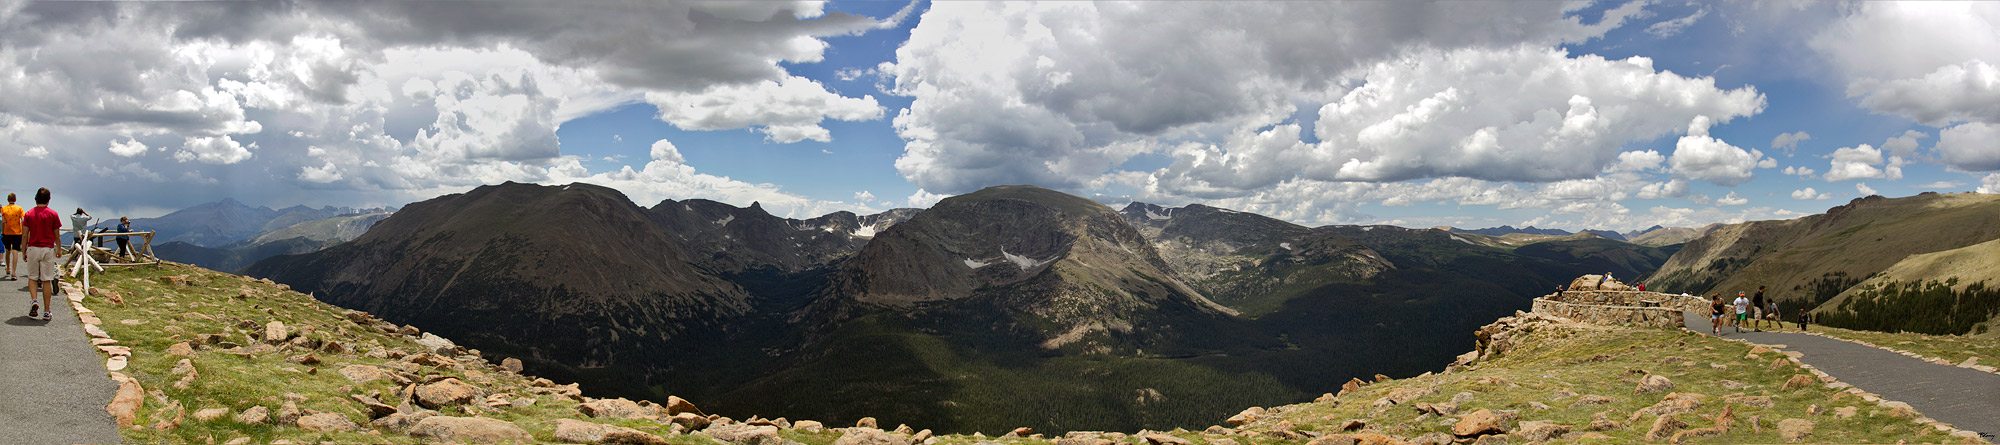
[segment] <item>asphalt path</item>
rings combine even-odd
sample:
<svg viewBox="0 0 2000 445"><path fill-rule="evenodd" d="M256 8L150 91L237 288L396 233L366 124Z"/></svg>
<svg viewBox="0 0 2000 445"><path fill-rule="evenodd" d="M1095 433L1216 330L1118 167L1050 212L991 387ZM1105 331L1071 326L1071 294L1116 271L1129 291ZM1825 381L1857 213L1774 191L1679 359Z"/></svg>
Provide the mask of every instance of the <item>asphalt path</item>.
<svg viewBox="0 0 2000 445"><path fill-rule="evenodd" d="M1800 360L1841 381L1890 400L1908 403L1924 415L1966 430L1975 431L1990 440L2000 433L2000 375L1960 367L1940 365L1880 349L1840 340L1792 332L1756 332L1746 329L1739 333L1734 327L1723 326L1721 336L1766 345L1784 345L1782 349L1802 353ZM1709 335L1711 324L1705 313L1686 312L1686 329Z"/></svg>
<svg viewBox="0 0 2000 445"><path fill-rule="evenodd" d="M118 387L108 379L103 356L90 344L66 298L59 291L51 300L55 308L51 322L28 318L28 279L0 283L0 342L0 442L12 444L86 444L119 443L121 439L113 418L107 412L105 407Z"/></svg>

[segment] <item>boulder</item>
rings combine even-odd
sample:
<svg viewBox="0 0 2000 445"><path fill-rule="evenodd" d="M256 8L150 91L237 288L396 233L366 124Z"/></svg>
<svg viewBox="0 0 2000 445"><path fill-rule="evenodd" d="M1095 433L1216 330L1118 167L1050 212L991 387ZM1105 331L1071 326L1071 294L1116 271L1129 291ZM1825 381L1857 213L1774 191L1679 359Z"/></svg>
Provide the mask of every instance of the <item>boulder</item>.
<svg viewBox="0 0 2000 445"><path fill-rule="evenodd" d="M349 397L357 402L362 404L368 411L371 419L378 419L395 413L399 411L397 408L388 405L370 396L359 394L351 394Z"/></svg>
<svg viewBox="0 0 2000 445"><path fill-rule="evenodd" d="M676 415L682 413L692 413L698 415L706 415L689 401L676 396L669 396L664 406L667 416Z"/></svg>
<svg viewBox="0 0 2000 445"><path fill-rule="evenodd" d="M457 346L453 342L449 340L431 333L426 332L414 341L424 347L425 351L447 356L452 355Z"/></svg>
<svg viewBox="0 0 2000 445"><path fill-rule="evenodd" d="M497 419L477 417L455 417L438 415L424 418L409 429L408 435L412 436L432 438L442 442L459 443L533 443L534 439L529 433L512 423Z"/></svg>
<svg viewBox="0 0 2000 445"><path fill-rule="evenodd" d="M1833 410L1833 416L1837 419L1846 419L1858 415L1858 408L1851 406L1844 406L1842 407L1838 407Z"/></svg>
<svg viewBox="0 0 2000 445"><path fill-rule="evenodd" d="M606 434L625 431L638 432L638 430L625 427L566 419L557 419L553 438L559 441L574 443L593 443L603 439Z"/></svg>
<svg viewBox="0 0 2000 445"><path fill-rule="evenodd" d="M370 381L381 379L388 378L389 374L380 368L375 366L365 365L349 365L342 368L338 371L341 375L347 378L354 383L364 383Z"/></svg>
<svg viewBox="0 0 2000 445"><path fill-rule="evenodd" d="M861 428L879 428L879 424L876 418L870 417L863 417L856 422L855 426Z"/></svg>
<svg viewBox="0 0 2000 445"><path fill-rule="evenodd" d="M845 429L842 436L834 441L832 445L913 445L915 442L909 438L894 435L876 428L858 426Z"/></svg>
<svg viewBox="0 0 2000 445"><path fill-rule="evenodd" d="M594 443L600 444L641 445L668 445L672 443L654 434L634 430L630 431L616 431L605 434L604 437Z"/></svg>
<svg viewBox="0 0 2000 445"><path fill-rule="evenodd" d="M1789 391L1798 388L1805 388L1820 384L1818 380L1812 376L1807 374L1796 374L1785 383L1780 390L1785 391Z"/></svg>
<svg viewBox="0 0 2000 445"><path fill-rule="evenodd" d="M265 423L269 418L269 409L261 405L255 405L245 410L237 415L236 419L239 423L248 424L254 424Z"/></svg>
<svg viewBox="0 0 2000 445"><path fill-rule="evenodd" d="M824 425L820 422L812 420L801 420L793 423L793 428L798 430L805 431L809 433L818 433L824 430Z"/></svg>
<svg viewBox="0 0 2000 445"><path fill-rule="evenodd" d="M672 416L670 420L671 423L682 426L684 430L689 431L701 430L708 427L713 421L707 417L698 415L692 413L680 413ZM811 423L816 428L820 425L816 422ZM802 423L811 421L802 421Z"/></svg>
<svg viewBox="0 0 2000 445"><path fill-rule="evenodd" d="M342 432L359 430L359 426L340 413L325 412L300 417L296 423L300 428L312 431L333 432Z"/></svg>
<svg viewBox="0 0 2000 445"><path fill-rule="evenodd" d="M760 426L744 424L725 425L713 426L702 431L702 433L714 439L734 444L747 445L754 445L768 440L773 441L778 440L778 428L774 426Z"/></svg>
<svg viewBox="0 0 2000 445"><path fill-rule="evenodd" d="M209 421L226 416L230 413L230 408L224 407L208 408L197 410L193 415L195 419L202 421Z"/></svg>
<svg viewBox="0 0 2000 445"><path fill-rule="evenodd" d="M285 324L279 321L271 321L265 325L263 341L272 344L280 344L285 342L290 339L290 333Z"/></svg>
<svg viewBox="0 0 2000 445"><path fill-rule="evenodd" d="M185 342L177 342L165 349L166 354L182 356L194 356L194 348Z"/></svg>
<svg viewBox="0 0 2000 445"><path fill-rule="evenodd" d="M274 424L281 425L295 425L298 420L304 416L304 412L301 410L296 401L288 400L281 405L278 410L274 411L271 418Z"/></svg>
<svg viewBox="0 0 2000 445"><path fill-rule="evenodd" d="M395 433L402 434L407 432L416 424L426 418L437 415L435 411L418 411L414 412L399 412L369 422L371 426Z"/></svg>
<svg viewBox="0 0 2000 445"><path fill-rule="evenodd" d="M121 428L131 428L134 424L137 413L142 406L144 401L145 392L137 380L120 374L114 374L114 379L119 380L119 386L112 400L106 407L107 412L114 417L116 424Z"/></svg>
<svg viewBox="0 0 2000 445"><path fill-rule="evenodd" d="M656 415L656 407L643 407L632 401L622 398L615 399L599 399L577 405L577 409L586 416L594 418L614 418L623 419L647 417Z"/></svg>
<svg viewBox="0 0 2000 445"><path fill-rule="evenodd" d="M1673 434L1679 430L1688 426L1686 423L1678 420L1672 415L1663 415L1658 417L1648 430L1645 436L1646 440L1654 442L1660 442L1671 438Z"/></svg>
<svg viewBox="0 0 2000 445"><path fill-rule="evenodd" d="M1501 417L1486 408L1470 413L1454 424L1452 432L1457 436L1465 437L1495 433L1504 433L1508 431Z"/></svg>
<svg viewBox="0 0 2000 445"><path fill-rule="evenodd" d="M1648 407L1636 411L1628 417L1627 422L1633 422L1639 420L1642 416L1651 415L1661 416L1691 412L1702 405L1700 400L1706 396L1690 393L1671 393L1660 402Z"/></svg>
<svg viewBox="0 0 2000 445"><path fill-rule="evenodd" d="M1532 442L1542 442L1558 438L1570 431L1570 427L1547 421L1526 421L1519 424L1517 431L1520 436Z"/></svg>
<svg viewBox="0 0 2000 445"><path fill-rule="evenodd" d="M1649 373L1641 379L1634 392L1640 394L1669 391L1675 387L1674 383L1664 376Z"/></svg>
<svg viewBox="0 0 2000 445"><path fill-rule="evenodd" d="M1149 433L1140 435L1146 443L1150 445L1190 445L1193 443L1186 439L1162 433Z"/></svg>
<svg viewBox="0 0 2000 445"><path fill-rule="evenodd" d="M1788 442L1799 442L1805 437L1811 434L1814 426L1813 422L1801 419L1785 419L1778 422L1777 427L1779 431L1780 438Z"/></svg>
<svg viewBox="0 0 2000 445"><path fill-rule="evenodd" d="M1239 426L1253 422L1264 415L1265 411L1262 407L1250 407L1225 420L1225 422L1233 426Z"/></svg>
<svg viewBox="0 0 2000 445"><path fill-rule="evenodd" d="M502 368L510 372L517 373L522 372L524 368L521 361L513 357L509 357L502 360L501 364Z"/></svg>
<svg viewBox="0 0 2000 445"><path fill-rule="evenodd" d="M418 403L426 408L435 409L446 406L468 403L479 395L478 389L455 378L448 378L437 382L417 386L414 393Z"/></svg>

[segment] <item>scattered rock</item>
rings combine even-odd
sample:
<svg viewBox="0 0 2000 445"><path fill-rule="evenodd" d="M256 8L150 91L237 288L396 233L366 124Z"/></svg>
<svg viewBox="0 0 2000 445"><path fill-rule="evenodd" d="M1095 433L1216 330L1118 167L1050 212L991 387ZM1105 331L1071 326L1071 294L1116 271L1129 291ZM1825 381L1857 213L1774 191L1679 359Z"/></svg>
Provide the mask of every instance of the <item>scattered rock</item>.
<svg viewBox="0 0 2000 445"><path fill-rule="evenodd" d="M113 372L123 371L128 365L128 357L120 355L121 356L113 356L106 360L106 370Z"/></svg>
<svg viewBox="0 0 2000 445"><path fill-rule="evenodd" d="M1674 383L1670 380L1663 376L1655 374L1647 374L1638 384L1635 393L1642 394L1668 391L1674 388Z"/></svg>
<svg viewBox="0 0 2000 445"><path fill-rule="evenodd" d="M297 424L300 428L312 431L335 432L355 431L360 427L343 415L338 413L326 412L304 416L297 420Z"/></svg>
<svg viewBox="0 0 2000 445"><path fill-rule="evenodd" d="M1647 432L1645 436L1646 441L1660 442L1670 439L1673 434L1679 430L1688 426L1686 423L1678 420L1672 415L1662 415L1657 418Z"/></svg>
<svg viewBox="0 0 2000 445"><path fill-rule="evenodd" d="M824 427L822 423L814 420L801 420L793 423L793 428L810 433L818 433L823 431Z"/></svg>
<svg viewBox="0 0 2000 445"><path fill-rule="evenodd" d="M455 378L449 378L436 382L418 386L414 393L419 404L430 409L437 409L444 406L463 404L472 401L478 394L478 389Z"/></svg>
<svg viewBox="0 0 2000 445"><path fill-rule="evenodd" d="M512 423L492 418L439 416L425 417L409 429L408 434L412 436L434 438L440 441L456 443L531 443L535 440L529 433Z"/></svg>
<svg viewBox="0 0 2000 445"><path fill-rule="evenodd" d="M713 422L708 417L699 415L692 413L682 413L671 416L671 423L682 426L685 430L692 431L706 428ZM801 421L801 423L811 422L813 427L816 429L820 428L819 423L810 421Z"/></svg>
<svg viewBox="0 0 2000 445"><path fill-rule="evenodd" d="M165 349L165 353L172 355L185 356L194 356L194 350L190 345L185 342L177 342Z"/></svg>
<svg viewBox="0 0 2000 445"><path fill-rule="evenodd" d="M519 373L523 371L523 365L521 361L513 357L509 357L502 360L501 364L502 368L514 373Z"/></svg>
<svg viewBox="0 0 2000 445"><path fill-rule="evenodd" d="M1846 419L1858 415L1858 407L1844 406L1833 409L1833 416L1837 419Z"/></svg>
<svg viewBox="0 0 2000 445"><path fill-rule="evenodd" d="M1527 421L1519 423L1517 430L1518 434L1529 441L1536 442L1548 441L1568 433L1571 428L1566 426L1547 421Z"/></svg>
<svg viewBox="0 0 2000 445"><path fill-rule="evenodd" d="M878 421L872 417L863 417L856 422L856 427L865 428L879 428Z"/></svg>
<svg viewBox="0 0 2000 445"><path fill-rule="evenodd" d="M671 442L652 434L634 430L632 431L615 431L606 434L594 443L601 444L638 445L669 445Z"/></svg>
<svg viewBox="0 0 2000 445"><path fill-rule="evenodd" d="M272 344L280 344L285 342L290 339L290 333L285 324L279 321L271 321L265 325L263 341Z"/></svg>
<svg viewBox="0 0 2000 445"><path fill-rule="evenodd" d="M1814 426L1813 422L1801 419L1785 419L1778 422L1777 428L1779 432L1780 437L1787 442L1799 442L1805 437L1811 434Z"/></svg>
<svg viewBox="0 0 2000 445"><path fill-rule="evenodd" d="M1420 413L1428 413L1440 416L1447 416L1456 415L1461 405L1456 402L1447 402L1435 403L1419 402L1413 405L1416 411Z"/></svg>
<svg viewBox="0 0 2000 445"><path fill-rule="evenodd" d="M231 408L223 407L217 408L208 408L197 410L193 415L195 419L202 421L208 421L227 416Z"/></svg>
<svg viewBox="0 0 2000 445"><path fill-rule="evenodd" d="M269 409L261 405L255 405L236 415L236 419L239 423L248 424L256 424L265 423L269 417Z"/></svg>
<svg viewBox="0 0 2000 445"><path fill-rule="evenodd" d="M1368 425L1365 421L1357 419L1351 419L1344 422L1337 427L1336 426L1336 431L1343 431L1341 432L1359 430L1364 428Z"/></svg>
<svg viewBox="0 0 2000 445"><path fill-rule="evenodd" d="M1225 422L1233 426L1239 426L1253 422L1264 415L1265 411L1262 407L1250 407L1225 420Z"/></svg>
<svg viewBox="0 0 2000 445"><path fill-rule="evenodd" d="M576 443L593 443L603 439L606 434L625 431L638 432L638 430L625 427L566 419L557 419L553 435L554 439L565 442Z"/></svg>
<svg viewBox="0 0 2000 445"><path fill-rule="evenodd" d="M287 361L304 365L312 366L321 363L321 360L309 353L293 356L287 358Z"/></svg>
<svg viewBox="0 0 2000 445"><path fill-rule="evenodd" d="M1724 402L1738 404L1750 407L1763 408L1770 408L1774 406L1774 403L1770 396L1749 396L1738 394L1723 397Z"/></svg>
<svg viewBox="0 0 2000 445"><path fill-rule="evenodd" d="M1790 391L1799 388L1807 388L1819 384L1818 380L1812 376L1807 374L1797 374L1788 380L1781 388L1782 391Z"/></svg>
<svg viewBox="0 0 2000 445"><path fill-rule="evenodd" d="M1607 404L1616 401L1612 398L1598 395L1583 395L1578 397L1578 399L1574 404Z"/></svg>
<svg viewBox="0 0 2000 445"><path fill-rule="evenodd" d="M437 415L435 411L400 412L370 421L371 426L400 434L405 433L423 419Z"/></svg>
<svg viewBox="0 0 2000 445"><path fill-rule="evenodd" d="M1491 433L1503 433L1507 432L1504 421L1490 410L1482 409L1469 414L1454 424L1452 432L1457 436L1466 437Z"/></svg>
<svg viewBox="0 0 2000 445"><path fill-rule="evenodd" d="M638 418L655 415L654 410L647 407L642 407L636 403L623 398L615 399L600 399L577 405L577 409L585 415L594 418Z"/></svg>
<svg viewBox="0 0 2000 445"><path fill-rule="evenodd" d="M844 430L842 436L833 442L833 445L913 445L914 441L908 438L897 436L873 427L858 426Z"/></svg>
<svg viewBox="0 0 2000 445"><path fill-rule="evenodd" d="M683 413L692 413L698 415L706 415L694 405L688 401L676 396L669 396L667 402L663 405L666 411L666 415L677 415Z"/></svg>
<svg viewBox="0 0 2000 445"><path fill-rule="evenodd" d="M457 346L449 340L438 336L432 333L424 333L414 341L425 347L427 352L432 352L439 355L451 355Z"/></svg>
<svg viewBox="0 0 2000 445"><path fill-rule="evenodd" d="M1343 385L1337 396L1343 396L1349 393L1359 390L1365 383L1357 378L1351 380Z"/></svg>
<svg viewBox="0 0 2000 445"><path fill-rule="evenodd" d="M113 379L119 381L119 386L113 398L106 408L107 412L114 417L117 424L120 428L129 428L133 426L137 413L143 404L145 392L137 380L120 374L113 374Z"/></svg>
<svg viewBox="0 0 2000 445"><path fill-rule="evenodd" d="M388 378L389 374L378 367L367 365L348 365L339 370L340 374L355 383L364 383L370 381L381 379Z"/></svg>
<svg viewBox="0 0 2000 445"><path fill-rule="evenodd" d="M1141 435L1144 441L1150 445L1192 445L1192 441L1178 437L1161 433L1150 433Z"/></svg>
<svg viewBox="0 0 2000 445"><path fill-rule="evenodd" d="M713 426L702 431L706 436L734 444L751 445L762 443L768 440L775 441L778 437L778 428L774 426L760 426L744 424L731 424L733 425Z"/></svg>
<svg viewBox="0 0 2000 445"><path fill-rule="evenodd" d="M271 419L275 425L295 425L298 420L304 416L303 412L298 406L296 401L288 400L283 403L279 409L272 413Z"/></svg>
<svg viewBox="0 0 2000 445"><path fill-rule="evenodd" d="M1707 397L1699 394L1685 393L1671 393L1660 402L1648 407L1638 410L1627 418L1627 422L1634 422L1647 415L1655 415L1662 416L1692 412L1701 405L1700 399Z"/></svg>
<svg viewBox="0 0 2000 445"><path fill-rule="evenodd" d="M362 404L369 411L370 419L378 419L398 412L399 410L380 401L370 396L358 394L352 394L348 397Z"/></svg>

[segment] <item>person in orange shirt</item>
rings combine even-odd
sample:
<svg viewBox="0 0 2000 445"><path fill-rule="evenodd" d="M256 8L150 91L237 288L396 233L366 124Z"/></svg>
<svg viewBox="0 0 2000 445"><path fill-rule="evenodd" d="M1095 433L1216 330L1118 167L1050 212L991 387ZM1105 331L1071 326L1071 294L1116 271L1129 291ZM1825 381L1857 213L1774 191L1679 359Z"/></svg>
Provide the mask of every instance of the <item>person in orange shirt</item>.
<svg viewBox="0 0 2000 445"><path fill-rule="evenodd" d="M7 203L4 207L0 207L0 250L4 250L4 258L6 274L5 279L9 281L14 281L18 279L15 274L17 264L23 260L23 219L25 210L16 204L16 195L10 192L7 196Z"/></svg>

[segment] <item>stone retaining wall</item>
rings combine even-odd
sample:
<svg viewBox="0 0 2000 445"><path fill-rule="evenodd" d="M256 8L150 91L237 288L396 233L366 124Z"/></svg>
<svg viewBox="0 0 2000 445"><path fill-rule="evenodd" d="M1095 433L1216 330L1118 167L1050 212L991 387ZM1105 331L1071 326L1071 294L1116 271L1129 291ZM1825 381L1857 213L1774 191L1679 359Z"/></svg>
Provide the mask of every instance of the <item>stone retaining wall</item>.
<svg viewBox="0 0 2000 445"><path fill-rule="evenodd" d="M1706 309L1707 303L1698 297L1634 291L1569 291L1534 299L1532 308L1533 312L1560 316L1585 323L1668 328L1684 327L1683 311L1692 310L1701 311Z"/></svg>

